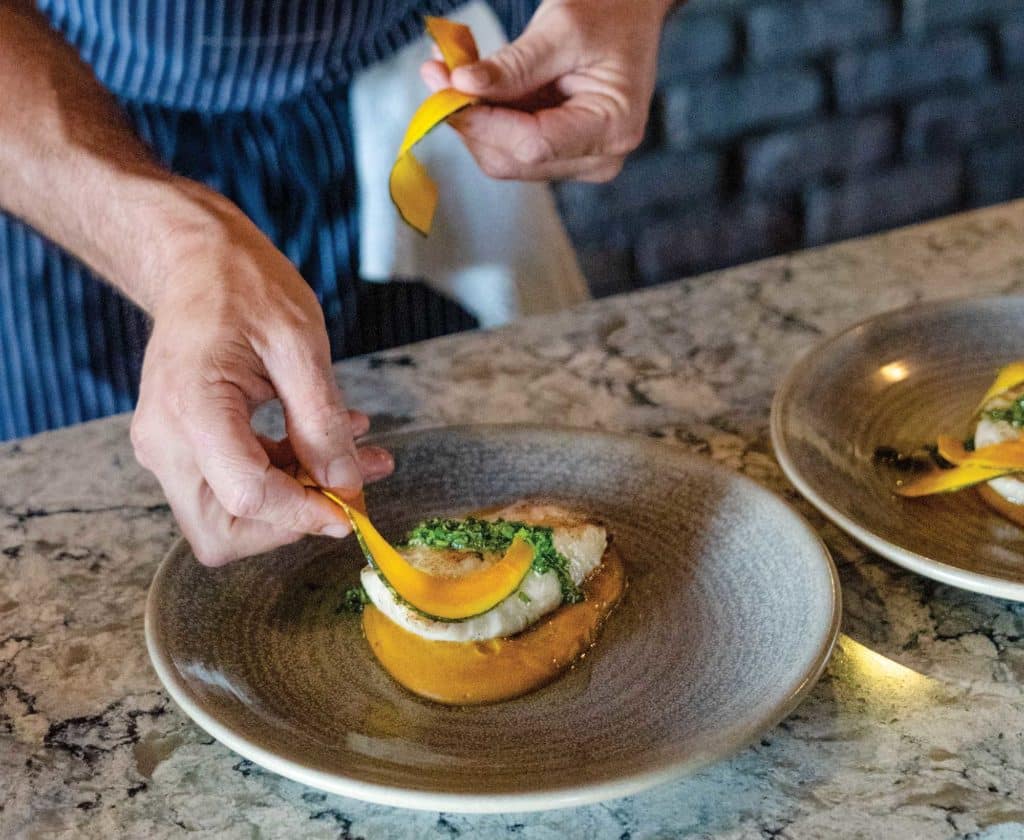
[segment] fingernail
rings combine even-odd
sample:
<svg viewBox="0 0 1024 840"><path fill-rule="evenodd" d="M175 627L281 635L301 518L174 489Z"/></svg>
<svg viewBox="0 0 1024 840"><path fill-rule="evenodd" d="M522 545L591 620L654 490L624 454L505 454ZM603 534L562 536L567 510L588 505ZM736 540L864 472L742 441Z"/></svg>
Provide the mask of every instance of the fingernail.
<svg viewBox="0 0 1024 840"><path fill-rule="evenodd" d="M351 454L338 457L329 464L326 473L327 486L331 488L346 489L358 489L362 483L362 477L354 458Z"/></svg>
<svg viewBox="0 0 1024 840"><path fill-rule="evenodd" d="M359 460L364 479L381 477L393 471L394 467L393 457L388 451L378 447L365 447L359 451Z"/></svg>
<svg viewBox="0 0 1024 840"><path fill-rule="evenodd" d="M392 463L392 457L389 451L381 447L369 445L364 447L360 450L360 458L373 463Z"/></svg>
<svg viewBox="0 0 1024 840"><path fill-rule="evenodd" d="M342 538L346 537L351 533L351 529L339 523L325 526L320 533L323 535L335 538Z"/></svg>

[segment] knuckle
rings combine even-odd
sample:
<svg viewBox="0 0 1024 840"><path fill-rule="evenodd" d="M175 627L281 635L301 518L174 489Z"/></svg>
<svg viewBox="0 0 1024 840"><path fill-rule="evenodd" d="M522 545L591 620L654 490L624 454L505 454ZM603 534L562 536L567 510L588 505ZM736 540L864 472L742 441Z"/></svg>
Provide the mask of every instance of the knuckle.
<svg viewBox="0 0 1024 840"><path fill-rule="evenodd" d="M313 507L307 503L299 502L281 512L279 527L290 533L297 534L318 533L327 523L317 513Z"/></svg>
<svg viewBox="0 0 1024 840"><path fill-rule="evenodd" d="M319 371L330 366L330 348L325 330L283 329L271 343L271 353L280 364L288 366L294 375L307 378L318 375Z"/></svg>
<svg viewBox="0 0 1024 840"><path fill-rule="evenodd" d="M189 417L197 394L193 389L175 387L167 389L162 399L162 405L168 416L178 420Z"/></svg>
<svg viewBox="0 0 1024 840"><path fill-rule="evenodd" d="M225 565L237 559L237 555L229 549L223 546L211 544L197 543L192 544L193 553L200 564L207 567L217 567Z"/></svg>
<svg viewBox="0 0 1024 840"><path fill-rule="evenodd" d="M247 476L236 479L227 490L221 503L227 512L236 518L250 519L257 518L264 511L266 498L266 484L262 477L252 476Z"/></svg>
<svg viewBox="0 0 1024 840"><path fill-rule="evenodd" d="M499 58L505 75L516 82L522 82L530 77L532 63L530 57L520 43L513 42L504 49Z"/></svg>
<svg viewBox="0 0 1024 840"><path fill-rule="evenodd" d="M526 166L536 166L553 160L555 156L551 143L542 135L533 135L520 142L513 150L514 160Z"/></svg>
<svg viewBox="0 0 1024 840"><path fill-rule="evenodd" d="M311 427L329 432L346 429L350 423L348 416L335 401L322 399L303 407L303 412L307 421Z"/></svg>
<svg viewBox="0 0 1024 840"><path fill-rule="evenodd" d="M277 328L281 335L298 341L303 344L310 344L310 337L322 338L326 344L326 335L323 331L326 323L324 314L311 289L307 291L311 297L310 305L303 304L290 307L283 313Z"/></svg>
<svg viewBox="0 0 1024 840"><path fill-rule="evenodd" d="M304 512L293 517L291 521L287 522L284 527L286 531L299 535L319 533L328 523L313 515L308 512Z"/></svg>
<svg viewBox="0 0 1024 840"><path fill-rule="evenodd" d="M483 157L480 161L480 167L485 174L492 178L502 180L506 180L515 178L517 173L517 168L508 158L497 155L490 155Z"/></svg>

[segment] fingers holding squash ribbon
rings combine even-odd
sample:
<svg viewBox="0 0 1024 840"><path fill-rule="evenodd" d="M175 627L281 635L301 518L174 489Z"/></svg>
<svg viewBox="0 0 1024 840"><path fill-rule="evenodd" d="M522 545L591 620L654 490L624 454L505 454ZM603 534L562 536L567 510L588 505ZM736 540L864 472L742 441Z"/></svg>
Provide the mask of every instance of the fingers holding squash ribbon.
<svg viewBox="0 0 1024 840"><path fill-rule="evenodd" d="M426 16L425 21L426 29L436 43L449 70L453 70L459 66L476 63L479 59L478 49L472 31L466 26L441 17Z"/></svg>
<svg viewBox="0 0 1024 840"><path fill-rule="evenodd" d="M449 88L434 92L422 103L413 116L407 129L389 178L390 195L403 220L423 235L429 234L438 200L438 187L425 168L412 153L413 147L433 129L454 114L478 101L477 97ZM474 38L468 27L442 18L428 17L426 23L428 31L439 47L449 71L460 65L478 61L478 52Z"/></svg>

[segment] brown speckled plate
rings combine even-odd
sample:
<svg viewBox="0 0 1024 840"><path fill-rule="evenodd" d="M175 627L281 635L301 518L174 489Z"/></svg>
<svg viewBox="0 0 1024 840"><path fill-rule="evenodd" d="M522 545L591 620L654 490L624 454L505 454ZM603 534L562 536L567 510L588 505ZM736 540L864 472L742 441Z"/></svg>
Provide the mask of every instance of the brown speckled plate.
<svg viewBox="0 0 1024 840"><path fill-rule="evenodd" d="M777 457L790 480L825 515L872 550L913 571L957 587L1024 602L1024 530L996 514L971 490L911 500L894 496L892 487L909 475L877 463L873 456L878 446L890 446L906 453L933 441L939 432L969 437L971 415L1001 366L1024 356L1024 297L1000 297L922 304L887 313L854 326L814 348L786 376L773 404L771 431Z"/></svg>
<svg viewBox="0 0 1024 840"><path fill-rule="evenodd" d="M835 570L820 539L788 505L749 480L704 460L648 440L593 432L510 426L480 426L428 430L379 438L397 457L396 475L367 491L368 506L384 535L395 539L419 519L543 496L586 511L606 522L627 565L629 591L606 625L598 643L576 667L550 685L524 698L484 707L454 708L423 701L403 690L376 664L361 634L358 617L336 612L344 588L355 581L362 561L354 540L309 539L280 551L215 570L200 567L183 541L170 551L153 580L146 611L147 642L156 671L181 709L226 746L275 772L331 792L399 806L437 810L509 812L569 806L635 792L732 753L772 726L794 708L822 671L837 633L840 610Z"/></svg>

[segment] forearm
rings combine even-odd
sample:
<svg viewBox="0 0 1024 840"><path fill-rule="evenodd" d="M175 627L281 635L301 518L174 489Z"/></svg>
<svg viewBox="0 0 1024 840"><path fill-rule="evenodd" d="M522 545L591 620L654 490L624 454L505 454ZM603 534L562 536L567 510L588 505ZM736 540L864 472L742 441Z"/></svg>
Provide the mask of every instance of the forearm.
<svg viewBox="0 0 1024 840"><path fill-rule="evenodd" d="M0 0L0 207L21 218L79 258L149 311L153 319L131 431L138 460L157 475L185 534L202 562L215 564L272 550L310 532L342 537L348 530L329 501L294 480L299 465L321 485L353 499L365 482L390 474L394 461L378 447L356 448L354 437L367 432L367 417L349 414L330 364L330 346L317 296L286 257L236 206L213 190L165 171L132 131L115 102L71 49L24 0ZM284 409L287 435L283 442L257 438L250 420L255 407L277 397Z"/></svg>
<svg viewBox="0 0 1024 840"><path fill-rule="evenodd" d="M198 185L175 177L160 166L130 127L113 97L99 84L88 67L27 1L0 0L0 157L0 208L22 219L74 255L145 308L152 311L161 297L161 265L170 264L168 253L172 231L185 232L230 211L229 206Z"/></svg>

